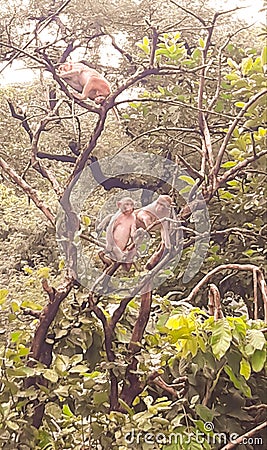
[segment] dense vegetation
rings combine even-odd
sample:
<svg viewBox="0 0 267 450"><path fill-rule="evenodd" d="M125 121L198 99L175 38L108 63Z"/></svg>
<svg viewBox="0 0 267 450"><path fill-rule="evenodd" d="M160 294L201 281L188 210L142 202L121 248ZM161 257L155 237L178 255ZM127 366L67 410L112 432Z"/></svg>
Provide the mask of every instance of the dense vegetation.
<svg viewBox="0 0 267 450"><path fill-rule="evenodd" d="M267 63L266 30L240 21L237 7L214 11L206 1L134 1L130 0L94 2L33 0L18 2L1 0L0 56L2 77L1 136L0 236L1 242L0 329L0 446L4 449L166 449L262 449L266 435L266 353L267 289L264 277L266 252L266 75ZM157 194L170 194L173 200L173 248L153 270L145 270L145 263L155 250L160 237L152 232L151 242L141 245L139 258L128 273L114 263L108 287L98 252L105 242L95 229L105 214L116 210L116 199L131 195L139 207L152 201ZM90 101L74 101L71 91L58 75L58 64L67 59L86 61L104 75L112 84L112 93L101 107ZM22 74L20 82L10 84L8 78L10 66ZM120 118L118 122L112 110L115 104Z"/></svg>

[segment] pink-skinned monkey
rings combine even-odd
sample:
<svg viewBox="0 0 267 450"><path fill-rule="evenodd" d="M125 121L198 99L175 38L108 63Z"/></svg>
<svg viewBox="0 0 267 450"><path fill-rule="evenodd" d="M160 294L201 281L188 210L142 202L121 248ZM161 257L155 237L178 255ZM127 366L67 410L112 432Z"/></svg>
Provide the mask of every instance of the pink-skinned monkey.
<svg viewBox="0 0 267 450"><path fill-rule="evenodd" d="M63 80L79 93L73 93L74 97L80 100L85 100L88 98L92 100L97 104L102 104L106 98L110 95L111 91L110 84L100 73L81 62L65 62L60 65L58 70L58 74L60 78L65 79Z"/></svg>
<svg viewBox="0 0 267 450"><path fill-rule="evenodd" d="M165 249L171 250L170 233L170 224L168 220L164 220L159 224L152 226L158 220L166 218L170 218L171 214L171 208L172 200L169 195L160 195L155 201L148 205L135 211L136 219L136 225L138 229L140 227L145 229L149 228L149 230L160 229L161 231L161 242L159 247L155 253L151 257L147 263L146 268L150 270L159 262L163 254Z"/></svg>
<svg viewBox="0 0 267 450"><path fill-rule="evenodd" d="M134 238L136 231L136 217L134 213L134 203L132 199L128 197L124 197L117 203L118 209L117 213L111 217L111 218L106 231L106 247L104 252L99 252L99 256L107 267L112 264L113 261L121 262L124 268L128 271L130 270L133 259L136 254L136 247L134 242ZM106 217L98 227L99 229L103 228Z"/></svg>

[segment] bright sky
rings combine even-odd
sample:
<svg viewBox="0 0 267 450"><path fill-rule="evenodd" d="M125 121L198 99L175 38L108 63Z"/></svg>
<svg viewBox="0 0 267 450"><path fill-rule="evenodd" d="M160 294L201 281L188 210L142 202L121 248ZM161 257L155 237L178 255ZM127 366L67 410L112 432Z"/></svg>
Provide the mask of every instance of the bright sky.
<svg viewBox="0 0 267 450"><path fill-rule="evenodd" d="M244 20L250 24L256 22L261 23L266 23L266 16L264 11L260 11L263 7L263 0L253 0L255 1L247 0L209 0L210 7L215 5L218 10L223 10L228 8L232 9L236 7L241 7L245 8L234 13L240 18Z"/></svg>
<svg viewBox="0 0 267 450"><path fill-rule="evenodd" d="M209 5L218 9L216 10L224 10L228 8L230 9L234 8L238 6L247 7L234 13L236 16L245 21L249 24L253 24L254 22L261 23L266 23L266 17L264 11L260 11L263 7L263 0L209 0ZM12 66L8 66L0 76L0 85L7 85L15 83L28 81L29 83L36 75L32 70L23 68L25 67L24 62L16 60L12 64ZM112 52L112 60L114 61L117 53L114 50L114 56ZM47 34L45 39L47 41ZM0 65L0 70L2 66L4 65Z"/></svg>

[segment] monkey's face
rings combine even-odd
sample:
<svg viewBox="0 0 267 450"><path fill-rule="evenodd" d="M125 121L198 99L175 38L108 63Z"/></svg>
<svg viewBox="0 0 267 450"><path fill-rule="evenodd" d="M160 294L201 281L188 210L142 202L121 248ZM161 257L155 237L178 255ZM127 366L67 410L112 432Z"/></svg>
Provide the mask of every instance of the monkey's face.
<svg viewBox="0 0 267 450"><path fill-rule="evenodd" d="M134 208L134 204L132 200L133 199L126 199L119 202L118 201L118 206L120 209L122 213L127 214L131 214L133 212Z"/></svg>
<svg viewBox="0 0 267 450"><path fill-rule="evenodd" d="M156 212L159 217L160 217L164 214L165 214L169 211L170 207L169 203L166 202L161 200L162 201L158 200L156 206Z"/></svg>
<svg viewBox="0 0 267 450"><path fill-rule="evenodd" d="M61 73L67 72L71 70L72 70L72 64L68 62L65 63L60 65L58 69L58 72Z"/></svg>

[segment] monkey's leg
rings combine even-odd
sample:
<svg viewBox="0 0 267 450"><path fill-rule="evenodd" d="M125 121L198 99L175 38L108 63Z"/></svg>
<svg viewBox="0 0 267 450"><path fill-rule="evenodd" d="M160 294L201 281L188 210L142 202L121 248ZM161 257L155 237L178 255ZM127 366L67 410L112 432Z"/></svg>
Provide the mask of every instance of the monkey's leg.
<svg viewBox="0 0 267 450"><path fill-rule="evenodd" d="M113 263L113 261L106 255L104 251L99 251L98 254L99 257L103 263L104 263L105 267L106 268L112 265Z"/></svg>
<svg viewBox="0 0 267 450"><path fill-rule="evenodd" d="M155 253L151 256L147 263L145 267L147 270L151 270L158 264L162 257L165 249L165 246L163 242L161 242L158 248Z"/></svg>

